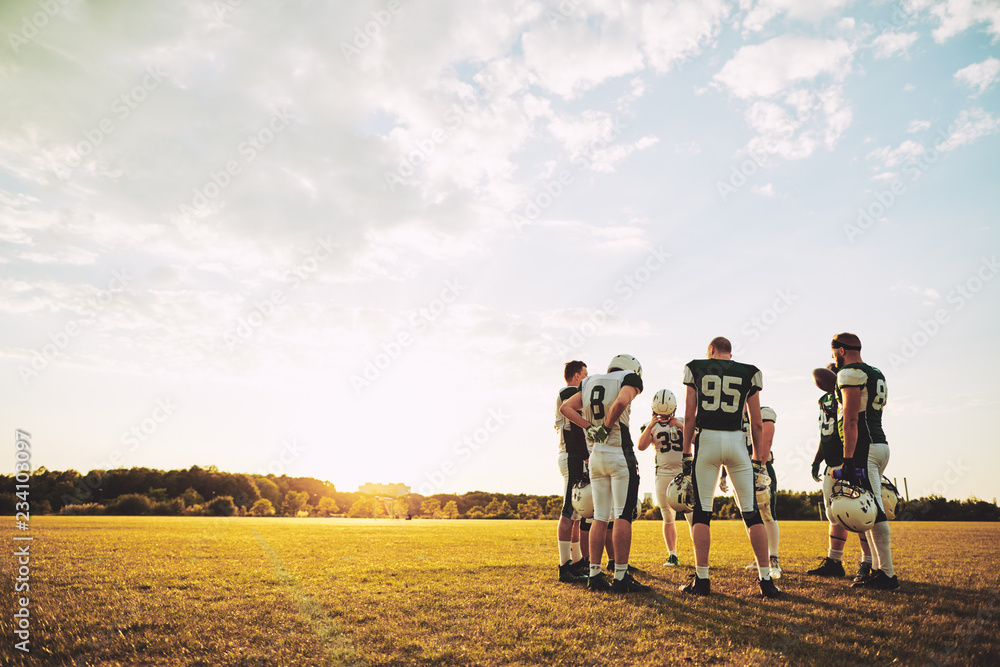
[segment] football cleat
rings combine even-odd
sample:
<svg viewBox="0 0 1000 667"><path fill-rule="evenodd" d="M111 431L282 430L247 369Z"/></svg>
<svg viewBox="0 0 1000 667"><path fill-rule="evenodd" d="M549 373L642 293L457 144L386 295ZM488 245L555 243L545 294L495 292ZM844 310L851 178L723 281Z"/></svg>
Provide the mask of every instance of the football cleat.
<svg viewBox="0 0 1000 667"><path fill-rule="evenodd" d="M562 583L587 583L588 577L579 574L572 563L568 561L567 563L559 566L559 575L558 580Z"/></svg>
<svg viewBox="0 0 1000 667"><path fill-rule="evenodd" d="M873 576L873 571L870 563L861 562L857 573L854 579L854 583L863 583Z"/></svg>
<svg viewBox="0 0 1000 667"><path fill-rule="evenodd" d="M696 574L692 574L690 581L686 585L679 587L679 590L684 593L688 593L696 595L707 596L711 594L710 581L708 578L699 578Z"/></svg>
<svg viewBox="0 0 1000 667"><path fill-rule="evenodd" d="M612 372L613 369L632 371L641 377L642 373L642 368L640 362L633 356L625 354L619 354L612 359L608 367L608 372Z"/></svg>
<svg viewBox="0 0 1000 667"><path fill-rule="evenodd" d="M679 561L677 555L670 555L667 561L662 566L669 567L674 567L679 566Z"/></svg>
<svg viewBox="0 0 1000 667"><path fill-rule="evenodd" d="M770 565L771 577L774 579L780 579L781 575L781 568L779 562L779 558L775 556L771 556L769 560L770 560Z"/></svg>
<svg viewBox="0 0 1000 667"><path fill-rule="evenodd" d="M661 389L655 395L652 401L652 412L657 415L668 416L673 415L677 407L677 403L675 395L669 389Z"/></svg>
<svg viewBox="0 0 1000 667"><path fill-rule="evenodd" d="M584 557L580 560L570 564L574 572L578 576L589 576L589 558Z"/></svg>
<svg viewBox="0 0 1000 667"><path fill-rule="evenodd" d="M829 516L836 523L853 532L860 533L867 532L874 526L878 510L873 494L860 486L839 480L834 483L829 510Z"/></svg>
<svg viewBox="0 0 1000 667"><path fill-rule="evenodd" d="M585 477L574 484L571 494L571 502L574 509L581 517L589 519L593 517L594 511L593 495L589 477Z"/></svg>
<svg viewBox="0 0 1000 667"><path fill-rule="evenodd" d="M596 575L588 577L588 583L587 581L588 590L602 592L611 590L611 583L610 585L602 572Z"/></svg>
<svg viewBox="0 0 1000 667"><path fill-rule="evenodd" d="M759 580L759 585L762 597L765 598L777 598L781 596L781 590L774 583L772 579L765 580Z"/></svg>
<svg viewBox="0 0 1000 667"><path fill-rule="evenodd" d="M894 575L890 577L881 569L876 571L873 575L861 582L852 583L852 587L863 588L875 590L897 590L899 586L898 578Z"/></svg>
<svg viewBox="0 0 1000 667"><path fill-rule="evenodd" d="M842 562L827 557L823 559L823 564L817 568L807 571L807 574L811 575L831 577L841 577L845 576L845 571Z"/></svg>
<svg viewBox="0 0 1000 667"><path fill-rule="evenodd" d="M644 592L652 591L651 587L640 583L634 579L630 573L626 573L622 579L614 579L611 585L611 591L615 593Z"/></svg>

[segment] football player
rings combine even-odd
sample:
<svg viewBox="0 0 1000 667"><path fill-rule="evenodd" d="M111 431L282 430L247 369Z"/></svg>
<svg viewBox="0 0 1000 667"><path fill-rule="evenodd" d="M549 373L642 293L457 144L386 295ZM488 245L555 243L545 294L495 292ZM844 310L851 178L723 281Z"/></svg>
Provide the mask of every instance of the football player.
<svg viewBox="0 0 1000 667"><path fill-rule="evenodd" d="M628 570L632 531L631 523L637 510L639 477L637 463L629 430L630 403L642 391L641 364L631 355L618 355L612 359L606 374L587 376L580 385L580 391L562 404L561 411L566 418L586 431L587 440L593 444L589 467L594 504L594 519L590 534L590 576L588 585L591 590L609 590L622 593L652 590L635 580ZM608 522L614 520L613 536L615 561L614 580L610 585L604 577L600 566Z"/></svg>
<svg viewBox="0 0 1000 667"><path fill-rule="evenodd" d="M675 511L667 504L667 488L673 478L682 471L683 420L675 416L677 404L675 395L667 389L661 389L654 397L652 404L652 420L644 427L637 444L637 450L643 451L653 444L655 451L655 496L661 513L664 542L668 551L668 560L662 565L670 567L678 566L679 562L676 551L677 533L675 521Z"/></svg>
<svg viewBox="0 0 1000 667"><path fill-rule="evenodd" d="M884 374L878 369L863 362L860 352L862 348L859 337L850 333L836 334L831 343L831 355L838 369L835 391L838 405L838 430L843 443L842 479L860 484L873 494L878 509L875 524L866 537L873 550L873 575L851 586L884 590L896 590L899 586L892 562L889 523L882 504L881 476L889 460L889 449L882 425L882 413L887 401L887 387ZM859 478L857 468L867 470L867 476Z"/></svg>
<svg viewBox="0 0 1000 667"><path fill-rule="evenodd" d="M759 507L768 538L769 565L772 579L779 579L781 575L779 552L780 533L776 517L777 482L773 464L774 459L772 446L775 429L776 413L771 407L761 406L762 430L762 437L770 451L765 467L770 480L767 504ZM749 416L748 412L744 410L742 428L748 453L752 455L752 447ZM720 490L727 492L727 469L723 467L720 483ZM756 562L746 566L746 570L752 570L757 568Z"/></svg>
<svg viewBox="0 0 1000 667"><path fill-rule="evenodd" d="M683 453L683 473L691 476L695 498L692 531L696 561L696 572L689 583L681 588L682 592L703 595L711 594L709 575L710 527L715 489L721 465L727 468L758 565L759 585L762 597L776 598L782 593L771 579L766 530L756 501L755 488L764 475L763 463L770 453L763 439L759 392L762 388L762 373L757 367L732 360L732 347L728 338L716 337L708 346L707 359L693 360L685 366L683 379L686 389ZM742 415L748 409L752 439L752 458L747 452L742 431ZM696 428L699 436L696 455L692 455Z"/></svg>
<svg viewBox="0 0 1000 667"><path fill-rule="evenodd" d="M809 575L836 577L842 577L846 575L842 562L848 532L844 527L830 519L830 506L834 481L832 470L840 468L843 462L843 446L837 427L838 406L835 392L837 375L835 371L835 365L831 363L827 368L815 369L813 375L816 386L824 392L818 401L820 410L819 415L820 441L816 456L812 465L812 478L818 482L822 481L824 507L829 521L829 542L828 555L819 567L806 571ZM871 574L872 555L865 533L859 534L863 556L855 581L861 582ZM819 466L825 462L826 468L821 478Z"/></svg>
<svg viewBox="0 0 1000 667"><path fill-rule="evenodd" d="M561 389L557 397L555 427L559 435L559 449L558 464L563 480L563 506L557 528L557 536L559 559L559 581L567 583L586 583L589 569L589 544L581 541L581 529L586 535L590 524L576 512L572 504L572 491L575 484L584 477L586 464L589 454L583 430L565 418L560 411L563 402L579 391L579 385L587 375L587 365L581 361L575 360L566 363L564 369L565 387Z"/></svg>

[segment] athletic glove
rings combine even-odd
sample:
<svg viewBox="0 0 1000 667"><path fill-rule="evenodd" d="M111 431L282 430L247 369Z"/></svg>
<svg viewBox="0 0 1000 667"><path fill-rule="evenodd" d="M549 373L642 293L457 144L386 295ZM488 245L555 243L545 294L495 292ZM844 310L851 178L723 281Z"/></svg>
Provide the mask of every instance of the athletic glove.
<svg viewBox="0 0 1000 667"><path fill-rule="evenodd" d="M587 429L587 437L595 443L604 443L610 434L610 430L606 426L602 425L599 427L593 425Z"/></svg>
<svg viewBox="0 0 1000 667"><path fill-rule="evenodd" d="M693 469L693 455L684 455L682 461L682 474L685 476L691 476Z"/></svg>
<svg viewBox="0 0 1000 667"><path fill-rule="evenodd" d="M817 482L821 482L821 478L819 473L821 462L817 461L812 464L812 471L811 469L813 479Z"/></svg>
<svg viewBox="0 0 1000 667"><path fill-rule="evenodd" d="M846 459L841 467L840 476L841 480L853 483L857 483L857 472L853 460Z"/></svg>

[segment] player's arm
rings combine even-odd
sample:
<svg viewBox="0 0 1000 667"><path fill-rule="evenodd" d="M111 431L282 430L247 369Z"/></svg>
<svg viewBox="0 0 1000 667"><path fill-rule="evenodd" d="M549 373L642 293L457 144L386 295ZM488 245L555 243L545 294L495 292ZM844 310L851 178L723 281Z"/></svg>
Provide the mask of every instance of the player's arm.
<svg viewBox="0 0 1000 667"><path fill-rule="evenodd" d="M857 386L842 386L842 394L844 399L843 436L844 456L845 460L853 458L857 442L858 428L858 423L861 401L861 388Z"/></svg>
<svg viewBox="0 0 1000 667"><path fill-rule="evenodd" d="M755 392L749 396L746 403L750 421L753 456L753 460L758 461L765 461L770 449L770 442L767 443L767 449L762 452L764 444L763 427L760 406L760 397L759 392Z"/></svg>
<svg viewBox="0 0 1000 667"><path fill-rule="evenodd" d="M693 455L693 443L697 411L697 391L692 385L686 385L685 412L683 426L683 456Z"/></svg>
<svg viewBox="0 0 1000 667"><path fill-rule="evenodd" d="M631 402L638 395L639 391L637 387L626 385L621 388L615 400L610 407L604 419L604 427L611 430L618 420L621 415Z"/></svg>
<svg viewBox="0 0 1000 667"><path fill-rule="evenodd" d="M653 414L653 417L643 430L637 442L636 446L639 451L643 451L648 448L652 441L652 430L655 424L657 424L657 416Z"/></svg>
<svg viewBox="0 0 1000 667"><path fill-rule="evenodd" d="M582 397L582 393L578 392L560 405L560 413L568 419L569 421L585 430L593 425L583 417L579 411L583 409Z"/></svg>

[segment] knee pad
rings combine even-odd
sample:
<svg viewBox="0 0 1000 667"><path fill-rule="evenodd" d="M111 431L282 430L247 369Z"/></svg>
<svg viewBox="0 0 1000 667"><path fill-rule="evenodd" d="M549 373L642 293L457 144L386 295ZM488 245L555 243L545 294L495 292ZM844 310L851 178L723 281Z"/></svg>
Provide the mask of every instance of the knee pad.
<svg viewBox="0 0 1000 667"><path fill-rule="evenodd" d="M754 511L752 512L742 512L742 517L747 529L755 525L763 525L763 520L759 511Z"/></svg>
<svg viewBox="0 0 1000 667"><path fill-rule="evenodd" d="M699 524L710 525L712 514L713 513L704 511L699 505L693 511L693 524Z"/></svg>
<svg viewBox="0 0 1000 667"><path fill-rule="evenodd" d="M592 524L591 520L585 518L581 518L579 524L580 530L583 532L589 532Z"/></svg>

